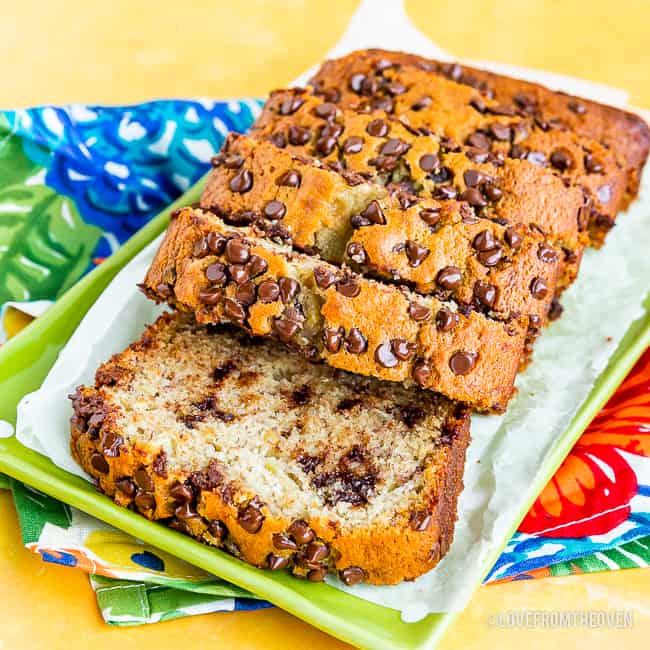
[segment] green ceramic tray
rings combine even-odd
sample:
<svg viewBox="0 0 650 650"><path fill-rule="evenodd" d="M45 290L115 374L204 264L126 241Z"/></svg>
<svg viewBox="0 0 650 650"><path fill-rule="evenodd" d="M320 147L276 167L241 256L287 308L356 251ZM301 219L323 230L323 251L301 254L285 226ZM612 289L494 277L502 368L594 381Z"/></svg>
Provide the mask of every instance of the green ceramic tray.
<svg viewBox="0 0 650 650"><path fill-rule="evenodd" d="M402 622L397 612L362 600L324 584L311 584L280 573L258 570L222 552L207 547L181 534L149 521L130 511L116 506L107 498L97 493L91 484L58 468L46 458L24 447L14 438L0 439L0 470L32 486L139 538L255 593L332 635L360 647L377 649L432 648L453 618L453 614L430 615L418 623L408 624ZM22 396L38 388L63 347L88 309L123 266L166 227L171 209L197 200L203 182L199 182L176 203L147 225L117 252L73 287L43 315L0 349L0 418L15 423L17 405ZM488 572L532 502L555 471L578 437L650 342L650 300L646 299L644 316L631 325L625 337L570 426L556 444L552 455L538 473L527 494L521 500L521 508L510 532L486 561L482 575Z"/></svg>

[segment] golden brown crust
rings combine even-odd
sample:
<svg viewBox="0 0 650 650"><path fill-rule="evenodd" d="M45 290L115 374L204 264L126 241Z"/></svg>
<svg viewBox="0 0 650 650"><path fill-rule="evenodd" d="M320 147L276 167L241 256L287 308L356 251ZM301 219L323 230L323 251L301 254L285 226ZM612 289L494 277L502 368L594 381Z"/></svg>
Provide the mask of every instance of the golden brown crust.
<svg viewBox="0 0 650 650"><path fill-rule="evenodd" d="M446 412L434 461L424 470L426 489L417 510L398 512L390 525L362 525L344 530L326 517L315 517L296 528L292 518L271 512L252 490L229 480L228 469L207 458L199 471L169 467L161 446L147 442L149 433L145 422L141 440L128 441L127 434L120 426L123 416L119 407L111 398L112 384L103 384L101 378L138 373L143 355L151 354L160 338L179 316L166 314L147 330L140 341L99 368L96 387L81 387L72 397L74 414L71 420L71 450L76 461L96 480L98 487L120 505L131 508L153 520L159 520L210 545L220 547L257 566L266 568L275 561L277 568L289 568L294 574L313 580L322 580L328 570L352 582L363 580L373 584L393 584L416 577L433 568L448 549L453 537L457 497L461 490L465 454L469 439L469 416L467 410L443 400L439 409ZM283 536L286 548L279 548L275 535ZM318 557L318 545L328 550L325 558Z"/></svg>
<svg viewBox="0 0 650 650"><path fill-rule="evenodd" d="M256 142L242 136L229 137L208 181L200 203L230 223L240 223L244 215L271 234L281 230L296 248L316 253L329 261L339 264L343 262L355 270L387 280L403 282L421 292L476 308L500 319L529 315L537 328L545 321L561 271L566 275L563 250L551 244L535 225L520 223L502 226L500 218L477 214L467 202L456 200L436 200L417 197L395 186L388 190L359 178L356 174L343 176L312 161L307 161L264 141ZM502 198L504 212L517 218L524 213L532 223L537 213L542 217L554 211L546 208L552 188L546 193L544 179L540 179L541 192L532 204L520 206L507 190ZM484 164L468 169L461 160L454 168L474 184L472 173L484 184L489 177ZM250 171L250 189L244 193L233 191L230 185L235 177ZM294 174L300 185L288 187L278 185L289 174ZM517 190L520 176L527 181L526 168L521 175L514 173L510 184ZM457 277L451 281L443 279L445 270L454 269ZM266 215L268 205L274 206L273 219ZM450 153L443 160L460 155ZM543 285L546 291L533 291ZM574 214L570 219L575 229Z"/></svg>
<svg viewBox="0 0 650 650"><path fill-rule="evenodd" d="M317 92L344 106L366 107L380 106L409 121L412 125L444 130L446 135L464 141L477 131L490 136L492 149L509 148L510 155L527 157L541 164L552 166L567 179L584 187L589 200L590 221L589 229L592 245L600 245L619 211L636 195L641 171L647 157L650 144L650 133L643 119L624 111L546 89L538 85L455 64L447 64L404 53L379 50L365 50L323 64L313 81ZM497 123L514 127L505 143L491 132L491 125Z"/></svg>
<svg viewBox="0 0 650 650"><path fill-rule="evenodd" d="M472 309L460 310L433 297L418 297L402 288L376 282L308 256L295 254L269 241L253 229L228 227L216 215L185 208L172 222L144 282L144 288L149 296L193 312L200 323L233 322L254 334L274 337L301 351L310 358L323 360L331 366L373 377L433 389L451 398L485 409L503 410L512 393L514 380L524 348L528 319L520 318L505 322L493 320ZM226 240L243 249L244 269L229 252ZM283 283L289 288L289 278L293 287L287 298L279 290ZM221 243L210 250L205 243L216 236ZM251 274L252 258L263 271ZM421 313L414 312L415 305L422 305Z"/></svg>

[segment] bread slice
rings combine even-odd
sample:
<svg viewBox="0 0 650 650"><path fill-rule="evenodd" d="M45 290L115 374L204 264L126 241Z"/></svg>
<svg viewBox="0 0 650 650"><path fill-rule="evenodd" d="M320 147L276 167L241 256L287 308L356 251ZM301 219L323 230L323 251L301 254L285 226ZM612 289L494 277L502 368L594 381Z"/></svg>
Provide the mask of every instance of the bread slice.
<svg viewBox="0 0 650 650"><path fill-rule="evenodd" d="M278 148L271 143L233 134L227 140L202 195L201 205L231 223L254 222L272 236L280 234L297 249L316 254L336 264L344 263L356 271L393 282L398 281L413 287L419 292L453 300L502 320L520 316L530 317L537 328L546 320L564 260L563 249L552 245L532 221L553 211L542 209L549 201L540 187L540 209L525 214L531 223L504 224L487 215L479 215L466 201L419 198L399 186L384 186L368 181L358 174L338 173L315 161L310 161ZM246 173L251 183L246 192L241 192L237 182ZM484 170L474 169L468 174L477 173L484 187L488 177ZM575 230L577 203L574 212L564 211ZM500 203L512 205L512 199L501 182L506 194ZM562 213L561 192L555 213ZM415 152L415 144L411 150L416 160L424 154ZM508 213L514 217L521 212L518 208ZM470 162L463 156L462 166Z"/></svg>
<svg viewBox="0 0 650 650"><path fill-rule="evenodd" d="M434 393L353 375L288 354L277 342L249 338L243 331L198 325L190 314L165 314L146 330L141 339L97 369L95 386L80 387L72 397L71 448L76 460L117 503L231 553L256 566L274 570L285 569L313 581L321 581L329 571L348 583L391 584L414 578L435 566L451 544L469 431L469 410Z"/></svg>
<svg viewBox="0 0 650 650"><path fill-rule="evenodd" d="M276 338L314 360L323 360L332 367L409 385L419 385L484 410L503 410L513 391L513 383L524 349L528 322L522 318L498 322L473 309L460 309L456 303L413 293L404 287L377 282L324 262L316 256L299 254L275 242L251 227L231 227L213 214L188 207L176 213L142 286L149 297L195 313L197 320L203 323L233 322L253 334Z"/></svg>
<svg viewBox="0 0 650 650"><path fill-rule="evenodd" d="M619 210L623 209L636 194L641 170L648 154L650 131L642 119L624 111L553 91L539 85L453 64L445 64L409 54L379 50L358 51L324 64L312 80L317 91L345 106L368 110L378 106L407 121L414 128L424 127L453 138L459 142L488 140L490 149L501 151L512 157L525 158L552 169L566 180L582 187L588 200L589 230L592 245L601 245Z"/></svg>

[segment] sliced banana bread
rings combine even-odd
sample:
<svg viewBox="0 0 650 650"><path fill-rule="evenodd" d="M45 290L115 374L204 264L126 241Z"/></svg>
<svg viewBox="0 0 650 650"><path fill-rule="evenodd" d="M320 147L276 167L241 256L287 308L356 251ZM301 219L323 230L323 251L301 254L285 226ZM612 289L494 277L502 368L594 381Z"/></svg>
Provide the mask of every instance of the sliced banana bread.
<svg viewBox="0 0 650 650"><path fill-rule="evenodd" d="M364 581L376 584L391 584L416 577L435 566L451 544L469 431L468 410L431 392L356 376L288 354L275 342L248 338L244 332L198 325L190 314L163 314L138 341L99 368L94 387L80 387L72 397L71 447L74 458L96 481L99 488L117 502L260 567L276 570L286 569L311 581L320 581L331 571L349 585Z"/></svg>
<svg viewBox="0 0 650 650"><path fill-rule="evenodd" d="M195 313L199 323L233 322L256 335L275 337L313 360L323 360L331 366L365 375L436 390L447 396L482 409L503 410L512 393L518 365L524 352L528 318L497 321L470 307L461 309L456 303L418 295L401 286L373 281L342 267L333 266L312 255L303 255L275 242L253 227L230 227L212 213L186 207L175 215L143 284L144 293L155 299Z"/></svg>
<svg viewBox="0 0 650 650"><path fill-rule="evenodd" d="M627 112L551 91L540 86L483 71L446 64L399 52L368 50L353 53L340 59L326 62L313 79L315 91L344 106L370 110L378 108L400 116L415 128L425 128L480 148L503 152L510 157L525 158L539 165L552 167L564 178L582 186L588 199L589 231L593 245L600 245L620 210L636 195L641 170L648 154L650 132L642 119Z"/></svg>
<svg viewBox="0 0 650 650"><path fill-rule="evenodd" d="M254 141L244 136L231 136L214 162L215 166L201 199L201 205L230 223L255 223L272 236L280 236L300 250L316 254L337 264L345 263L354 270L386 280L406 283L418 291L480 310L494 318L509 320L519 316L530 317L532 326L537 328L545 321L564 262L564 250L554 247L534 225L522 223L506 225L478 213L465 201L418 198L399 185L383 186L367 181L357 174L335 172L323 165L279 149L270 143ZM487 175L475 168L465 175L477 174L482 183L487 183ZM244 176L248 180L243 188L240 181Z"/></svg>

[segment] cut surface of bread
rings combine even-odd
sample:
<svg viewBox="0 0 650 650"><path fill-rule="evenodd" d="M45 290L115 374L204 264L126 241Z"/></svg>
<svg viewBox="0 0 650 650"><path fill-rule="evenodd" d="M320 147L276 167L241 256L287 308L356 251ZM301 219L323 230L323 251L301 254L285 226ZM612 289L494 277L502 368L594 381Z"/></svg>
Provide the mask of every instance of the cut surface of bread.
<svg viewBox="0 0 650 650"><path fill-rule="evenodd" d="M469 410L431 392L353 375L288 354L278 342L250 338L240 330L199 325L190 314L163 314L138 341L98 368L95 386L80 387L72 397L73 409L71 447L74 457L97 482L99 488L118 503L226 550L258 567L287 570L316 582L332 571L347 583L391 584L414 578L433 567L451 544L469 431Z"/></svg>
<svg viewBox="0 0 650 650"><path fill-rule="evenodd" d="M314 361L321 360L334 367L385 380L431 389L482 410L502 410L513 393L514 378L525 351L528 324L525 318L497 321L472 308L461 309L456 303L414 293L402 286L378 282L325 262L316 256L300 254L269 239L254 227L231 227L212 213L186 207L175 215L145 279L143 289L149 297L195 313L197 320L203 323L231 322L256 335L276 338Z"/></svg>

